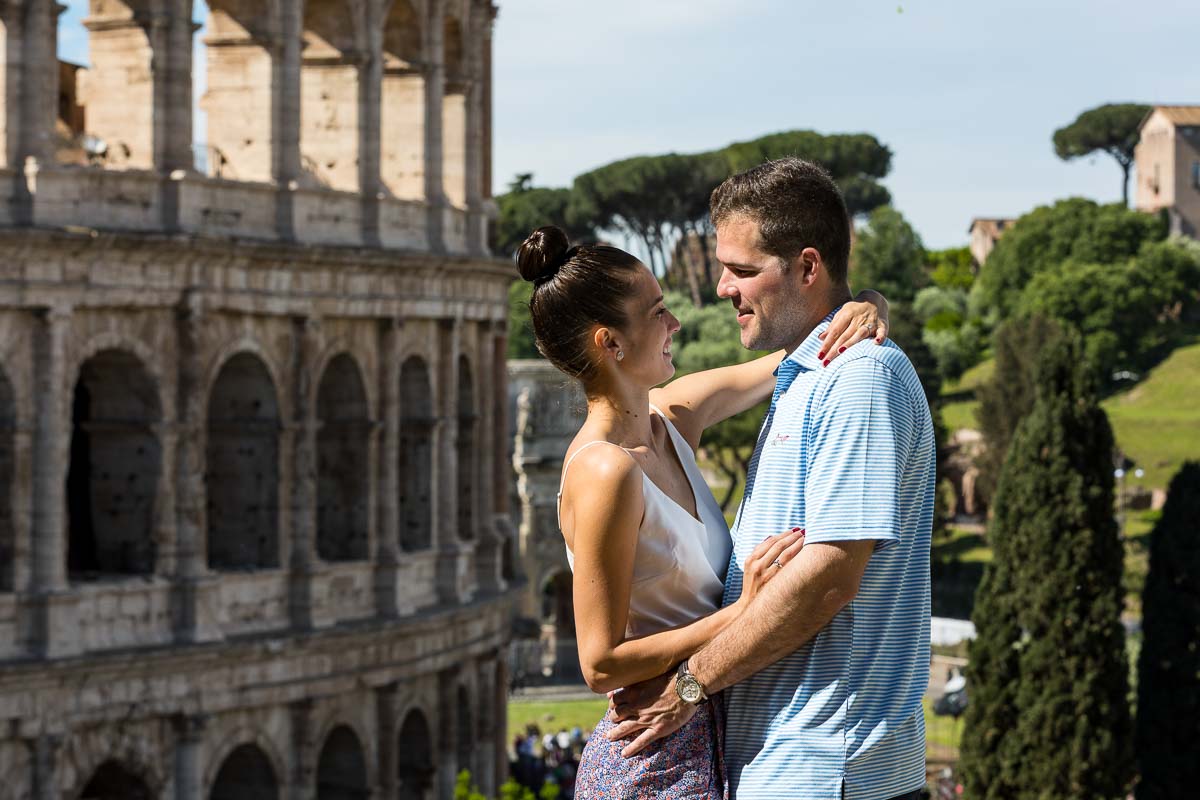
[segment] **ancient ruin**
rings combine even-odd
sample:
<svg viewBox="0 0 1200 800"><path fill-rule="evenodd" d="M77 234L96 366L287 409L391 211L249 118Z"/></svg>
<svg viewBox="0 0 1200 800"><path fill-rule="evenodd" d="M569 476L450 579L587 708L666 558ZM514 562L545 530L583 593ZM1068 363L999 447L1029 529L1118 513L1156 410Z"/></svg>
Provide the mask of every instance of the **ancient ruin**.
<svg viewBox="0 0 1200 800"><path fill-rule="evenodd" d="M86 21L91 63L81 70L58 62L54 0L0 1L0 388L0 724L0 798L425 798L450 796L457 770L470 769L483 792L493 793L504 773L505 655L513 595L506 422L505 303L511 268L488 256L492 4L487 0L209 0L205 35L207 143L192 143L193 11L191 0L91 0Z"/></svg>

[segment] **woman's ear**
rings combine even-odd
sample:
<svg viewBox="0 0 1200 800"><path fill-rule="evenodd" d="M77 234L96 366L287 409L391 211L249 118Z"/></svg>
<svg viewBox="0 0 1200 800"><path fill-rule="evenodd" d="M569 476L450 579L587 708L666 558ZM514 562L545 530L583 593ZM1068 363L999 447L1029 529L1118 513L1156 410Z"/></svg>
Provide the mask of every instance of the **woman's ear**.
<svg viewBox="0 0 1200 800"><path fill-rule="evenodd" d="M622 347L617 340L611 328L601 326L597 327L593 335L593 342L598 352L605 358L612 358L618 361L622 360L624 356Z"/></svg>

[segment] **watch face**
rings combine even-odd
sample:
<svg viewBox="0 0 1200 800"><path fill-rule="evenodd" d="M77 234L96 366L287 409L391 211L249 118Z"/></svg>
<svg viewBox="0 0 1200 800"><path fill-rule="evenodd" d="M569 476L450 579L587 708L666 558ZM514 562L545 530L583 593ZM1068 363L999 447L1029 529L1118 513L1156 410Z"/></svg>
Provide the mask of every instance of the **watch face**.
<svg viewBox="0 0 1200 800"><path fill-rule="evenodd" d="M679 676L676 684L677 692L681 698L688 703L695 704L701 699L702 693L700 685L696 679L690 675Z"/></svg>

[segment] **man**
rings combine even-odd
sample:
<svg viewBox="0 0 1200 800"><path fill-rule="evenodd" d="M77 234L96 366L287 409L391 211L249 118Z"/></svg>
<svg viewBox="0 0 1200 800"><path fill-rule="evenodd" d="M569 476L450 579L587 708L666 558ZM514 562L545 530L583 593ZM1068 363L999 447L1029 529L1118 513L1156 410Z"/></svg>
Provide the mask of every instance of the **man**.
<svg viewBox="0 0 1200 800"><path fill-rule="evenodd" d="M723 690L727 713L724 754L730 779L739 800L762 798L876 800L915 797L924 783L925 732L921 698L928 680L930 595L929 552L935 485L935 451L932 424L922 387L908 358L889 340L881 348L863 340L830 363L821 336L837 308L851 297L846 278L851 236L844 201L829 175L815 164L791 158L770 162L726 180L711 196L711 214L717 233L716 257L724 267L717 292L735 306L743 346L756 350L786 349L788 353L777 373L776 396L760 434L734 530L734 552L726 582L726 603L741 594L741 564L763 537L795 525L806 528L805 546L761 591L743 615L669 676L624 690L613 698L619 724L609 738L635 737L624 752L629 755L681 726L707 696Z"/></svg>

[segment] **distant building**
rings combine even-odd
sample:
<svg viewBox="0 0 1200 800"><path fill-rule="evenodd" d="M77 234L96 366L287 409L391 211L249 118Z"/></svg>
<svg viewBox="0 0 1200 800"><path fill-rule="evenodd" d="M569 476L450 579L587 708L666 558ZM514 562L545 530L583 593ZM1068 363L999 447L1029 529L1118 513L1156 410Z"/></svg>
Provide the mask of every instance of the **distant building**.
<svg viewBox="0 0 1200 800"><path fill-rule="evenodd" d="M1135 150L1137 180L1135 206L1142 211L1155 212L1165 209L1169 219L1171 233L1200 239L1200 105L1159 105L1152 108L1139 127L1140 140Z"/></svg>
<svg viewBox="0 0 1200 800"><path fill-rule="evenodd" d="M970 237L969 248L976 266L982 266L997 242L1015 220L1003 218L974 218L971 222L968 231Z"/></svg>

